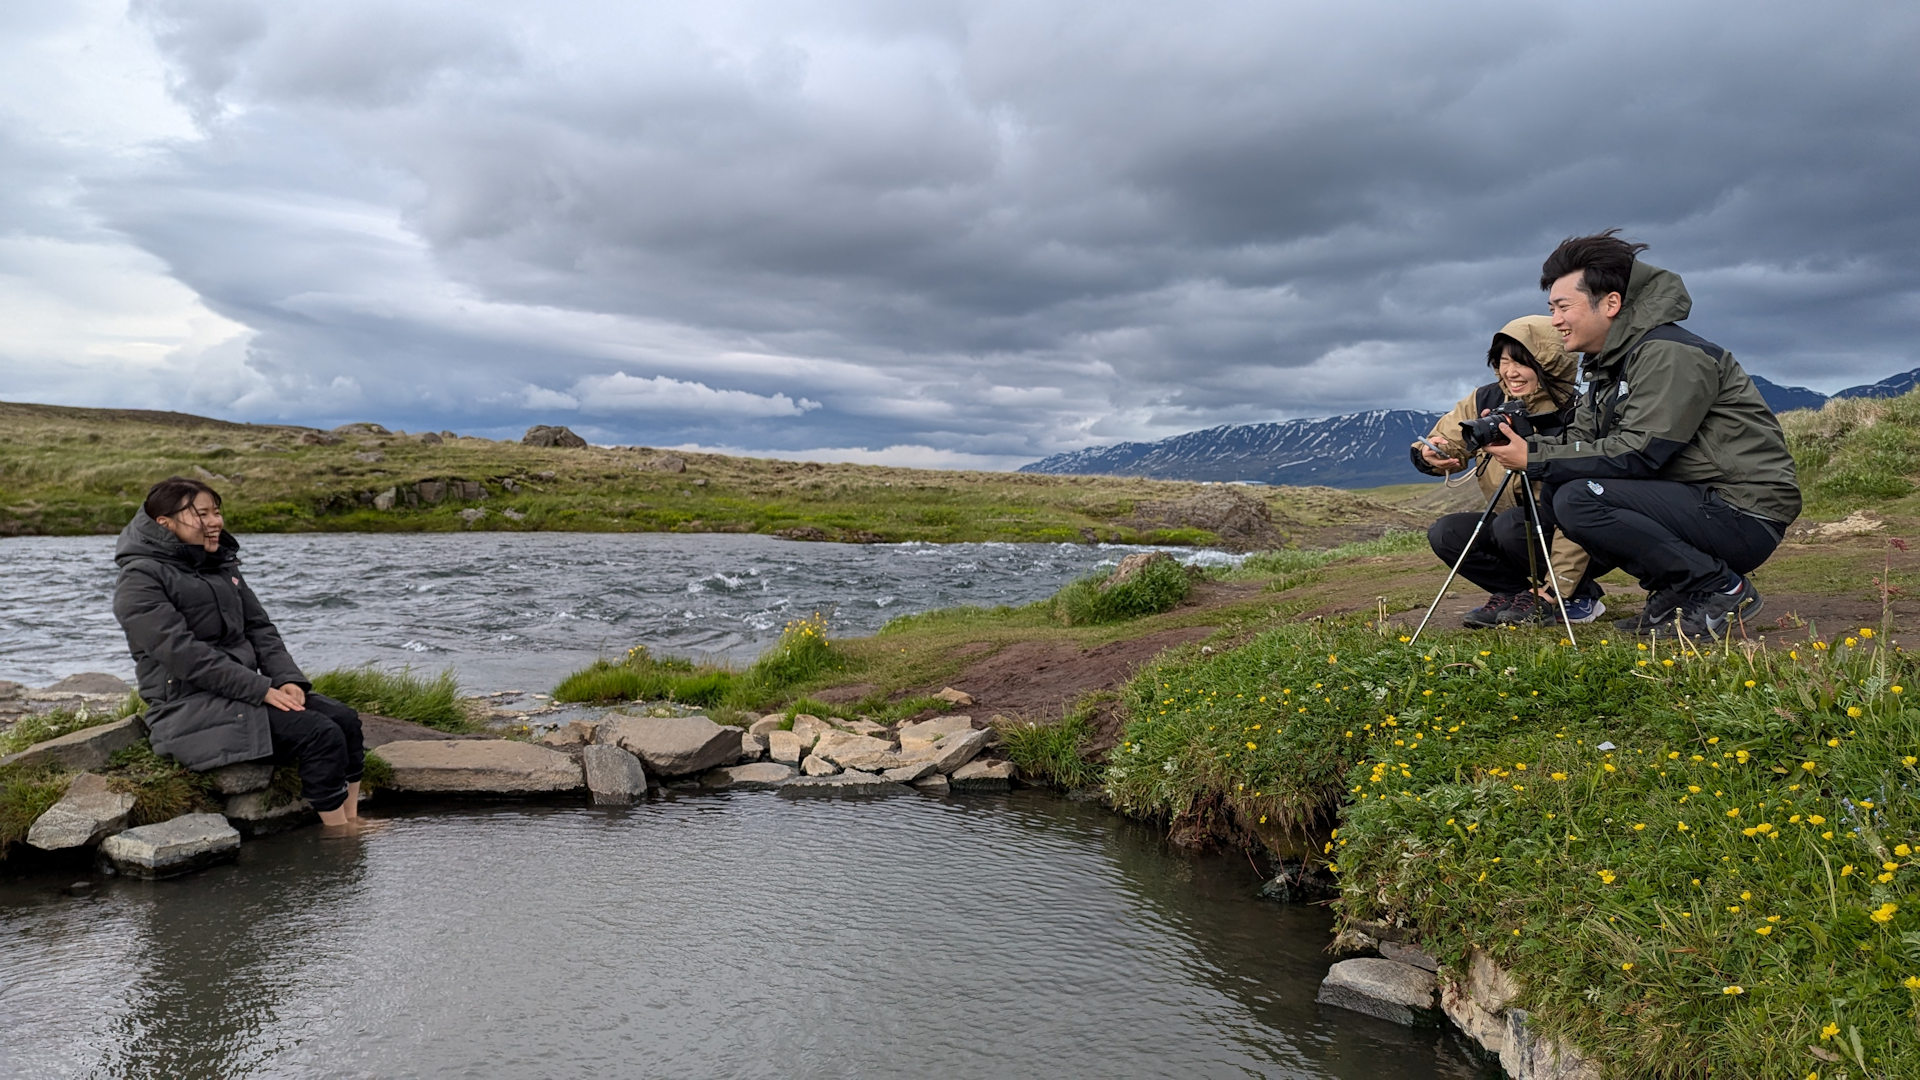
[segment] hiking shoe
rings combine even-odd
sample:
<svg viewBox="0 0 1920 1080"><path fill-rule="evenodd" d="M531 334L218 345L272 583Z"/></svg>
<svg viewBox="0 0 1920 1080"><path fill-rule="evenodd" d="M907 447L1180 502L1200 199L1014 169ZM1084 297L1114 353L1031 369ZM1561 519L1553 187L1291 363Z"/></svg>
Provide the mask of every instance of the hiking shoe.
<svg viewBox="0 0 1920 1080"><path fill-rule="evenodd" d="M1547 625L1558 621L1557 604L1530 591L1515 595L1510 604L1497 615L1498 625L1524 626Z"/></svg>
<svg viewBox="0 0 1920 1080"><path fill-rule="evenodd" d="M1572 624L1583 624L1593 622L1606 611L1606 605L1599 597L1587 598L1577 597L1566 601L1565 606L1568 619Z"/></svg>
<svg viewBox="0 0 1920 1080"><path fill-rule="evenodd" d="M1516 596L1505 594L1491 594L1483 605L1466 613L1462 618L1462 625L1471 629L1491 628L1499 622L1499 615L1516 600Z"/></svg>
<svg viewBox="0 0 1920 1080"><path fill-rule="evenodd" d="M1731 592L1716 591L1689 596L1682 604L1679 631L1688 636L1702 636L1717 639L1724 637L1732 627L1741 626L1755 617L1762 608L1762 597L1747 578L1739 575L1737 587Z"/></svg>
<svg viewBox="0 0 1920 1080"><path fill-rule="evenodd" d="M1680 597L1676 594L1665 590L1656 590L1648 594L1644 608L1637 614L1615 620L1613 626L1621 632L1638 634L1652 632L1669 626L1675 619Z"/></svg>

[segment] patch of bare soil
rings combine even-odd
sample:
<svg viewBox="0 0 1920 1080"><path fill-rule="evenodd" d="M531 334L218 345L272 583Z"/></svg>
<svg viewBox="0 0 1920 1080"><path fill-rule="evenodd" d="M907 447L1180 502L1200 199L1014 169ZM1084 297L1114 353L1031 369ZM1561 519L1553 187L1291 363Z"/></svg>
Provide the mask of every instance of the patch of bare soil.
<svg viewBox="0 0 1920 1080"><path fill-rule="evenodd" d="M1087 692L1116 689L1125 683L1141 665L1168 648L1205 639L1215 630L1204 626L1171 629L1086 649L1062 641L1032 641L1015 643L964 668L952 684L972 696L976 713L1018 715L1042 721L1058 719L1075 700Z"/></svg>

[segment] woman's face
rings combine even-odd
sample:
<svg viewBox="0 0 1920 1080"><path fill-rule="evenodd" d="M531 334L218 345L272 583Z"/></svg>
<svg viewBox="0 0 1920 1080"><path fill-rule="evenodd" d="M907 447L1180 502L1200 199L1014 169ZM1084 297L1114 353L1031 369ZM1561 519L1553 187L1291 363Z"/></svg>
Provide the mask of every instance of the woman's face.
<svg viewBox="0 0 1920 1080"><path fill-rule="evenodd" d="M1497 370L1497 377L1508 399L1526 399L1539 389L1539 374L1529 365L1514 358L1511 351L1503 351Z"/></svg>
<svg viewBox="0 0 1920 1080"><path fill-rule="evenodd" d="M210 552L218 549L224 522L221 508L211 495L203 492L196 495L193 501L174 514L160 516L156 521L171 532L184 544L201 547Z"/></svg>

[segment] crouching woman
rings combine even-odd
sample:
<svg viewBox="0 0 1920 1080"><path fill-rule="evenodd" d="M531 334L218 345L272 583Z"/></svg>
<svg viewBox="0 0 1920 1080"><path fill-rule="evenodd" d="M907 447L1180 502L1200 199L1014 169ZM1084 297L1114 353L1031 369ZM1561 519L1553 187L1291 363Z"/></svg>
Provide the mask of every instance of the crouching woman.
<svg viewBox="0 0 1920 1080"><path fill-rule="evenodd" d="M136 662L138 692L148 704L147 721L154 751L198 772L262 758L297 765L304 797L328 827L355 823L364 752L359 714L349 707L318 694L290 656L279 633L239 571L238 541L224 530L220 496L204 482L174 476L155 485L118 540L115 557L120 568L113 608Z"/></svg>

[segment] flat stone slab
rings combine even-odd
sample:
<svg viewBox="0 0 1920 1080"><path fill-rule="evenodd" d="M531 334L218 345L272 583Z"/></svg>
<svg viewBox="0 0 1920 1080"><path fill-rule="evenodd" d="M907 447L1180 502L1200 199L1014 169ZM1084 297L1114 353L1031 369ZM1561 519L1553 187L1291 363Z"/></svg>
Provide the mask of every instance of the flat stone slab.
<svg viewBox="0 0 1920 1080"><path fill-rule="evenodd" d="M784 728L786 723L784 714L774 713L765 715L755 721L748 727L748 732L756 734L769 735Z"/></svg>
<svg viewBox="0 0 1920 1080"><path fill-rule="evenodd" d="M971 717L963 715L934 718L920 723L903 725L897 733L902 751L907 752L933 744L948 736L960 734L973 730Z"/></svg>
<svg viewBox="0 0 1920 1080"><path fill-rule="evenodd" d="M1434 974L1411 965L1378 958L1360 958L1335 963L1323 982L1316 999L1319 1003L1347 1009L1406 1026L1436 1026L1440 1015L1436 1005L1437 981Z"/></svg>
<svg viewBox="0 0 1920 1080"><path fill-rule="evenodd" d="M73 770L92 770L104 767L112 755L137 743L146 736L146 727L138 715L72 732L0 758L0 767L18 764L57 764Z"/></svg>
<svg viewBox="0 0 1920 1080"><path fill-rule="evenodd" d="M271 762L243 762L223 766L209 771L205 774L218 794L229 796L263 790L270 785L275 769Z"/></svg>
<svg viewBox="0 0 1920 1080"><path fill-rule="evenodd" d="M528 794L574 790L584 786L583 767L569 755L536 745L509 740L458 740L450 741L401 741L382 745L377 752L392 768L393 778L388 787L395 791L488 794Z"/></svg>
<svg viewBox="0 0 1920 1080"><path fill-rule="evenodd" d="M819 777L835 775L841 772L841 767L826 760L816 755L809 755L801 761L800 769L808 777Z"/></svg>
<svg viewBox="0 0 1920 1080"><path fill-rule="evenodd" d="M1440 965L1439 960L1415 946L1398 942L1382 940L1377 947L1382 956L1387 959L1417 967L1430 972L1438 972Z"/></svg>
<svg viewBox="0 0 1920 1080"><path fill-rule="evenodd" d="M272 800L272 793L264 789L234 794L227 799L222 814L246 839L290 830L317 822L319 817L306 800L299 798L277 803Z"/></svg>
<svg viewBox="0 0 1920 1080"><path fill-rule="evenodd" d="M221 814L191 814L119 833L107 838L100 846L101 857L124 875L148 879L172 877L237 857L241 841L240 835Z"/></svg>
<svg viewBox="0 0 1920 1080"><path fill-rule="evenodd" d="M862 749L856 752L844 753L834 759L844 767L873 771L884 771L926 763L932 766L931 771L948 775L968 762L981 751L994 734L991 730L981 729L948 736L911 752L903 751Z"/></svg>
<svg viewBox="0 0 1920 1080"><path fill-rule="evenodd" d="M37 848L50 851L71 849L89 845L108 835L124 829L136 798L132 794L113 791L103 777L84 772L72 781L62 799L35 820L27 835L27 842Z"/></svg>
<svg viewBox="0 0 1920 1080"><path fill-rule="evenodd" d="M833 731L821 736L812 751L812 755L844 767L866 768L870 766L853 764L855 760L884 760L895 751L891 742L869 736ZM875 766L873 771L901 763L896 761L889 761L886 765Z"/></svg>
<svg viewBox="0 0 1920 1080"><path fill-rule="evenodd" d="M769 756L773 761L797 765L806 754L813 741L813 737L804 737L792 731L775 730L767 734Z"/></svg>
<svg viewBox="0 0 1920 1080"><path fill-rule="evenodd" d="M633 754L617 746L605 745L589 745L581 750L586 785L595 804L624 803L645 796L648 786L648 779L642 762Z"/></svg>
<svg viewBox="0 0 1920 1080"><path fill-rule="evenodd" d="M948 777L937 773L912 782L911 786L917 790L931 794L947 794L950 790L950 781Z"/></svg>
<svg viewBox="0 0 1920 1080"><path fill-rule="evenodd" d="M898 794L911 790L906 785L894 782L877 775L857 772L845 772L832 776L804 777L791 780L780 787L778 793L783 797L834 796L874 796Z"/></svg>
<svg viewBox="0 0 1920 1080"><path fill-rule="evenodd" d="M910 783L924 778L930 775L938 775L935 763L929 759L884 770L881 775L886 779L899 783Z"/></svg>
<svg viewBox="0 0 1920 1080"><path fill-rule="evenodd" d="M742 746L740 729L720 726L706 716L666 717L646 717L615 714L605 718L596 731L595 743L618 746L636 755L651 773L663 777L685 776L738 761Z"/></svg>
<svg viewBox="0 0 1920 1080"><path fill-rule="evenodd" d="M60 696L73 695L96 696L118 696L123 698L135 689L128 683L115 675L96 672L83 672L65 678L41 690L37 693Z"/></svg>
<svg viewBox="0 0 1920 1080"><path fill-rule="evenodd" d="M985 791L1005 791L1010 789L1016 770L1011 762L1002 760L974 760L954 771L950 777L952 790L958 792Z"/></svg>
<svg viewBox="0 0 1920 1080"><path fill-rule="evenodd" d="M706 773L702 779L702 786L710 789L721 790L769 790L781 787L794 779L797 772L792 766L773 762L762 762L719 768Z"/></svg>

